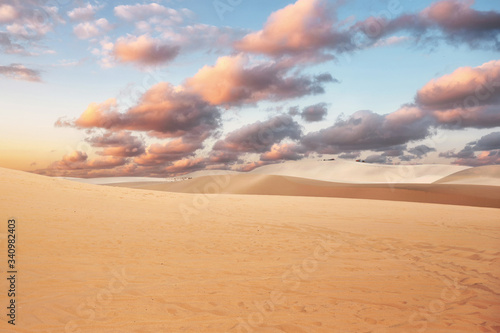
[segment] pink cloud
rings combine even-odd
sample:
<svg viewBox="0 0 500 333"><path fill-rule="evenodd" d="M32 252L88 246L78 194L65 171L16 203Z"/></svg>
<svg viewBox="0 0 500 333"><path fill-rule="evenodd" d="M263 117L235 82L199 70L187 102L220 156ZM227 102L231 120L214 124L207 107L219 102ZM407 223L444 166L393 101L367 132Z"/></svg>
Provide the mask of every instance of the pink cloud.
<svg viewBox="0 0 500 333"><path fill-rule="evenodd" d="M97 152L98 155L120 157L130 157L137 156L145 152L144 143L142 140L128 132L106 132L104 134L87 138L86 141L90 143L92 147L98 148L102 148L102 150Z"/></svg>
<svg viewBox="0 0 500 333"><path fill-rule="evenodd" d="M476 167L474 166L496 165L500 164L500 150L494 150L492 151L484 151L480 153L476 156L468 158L459 158L452 162L453 164L462 165L466 165Z"/></svg>
<svg viewBox="0 0 500 333"><path fill-rule="evenodd" d="M117 40L114 46L113 53L115 57L119 62L126 63L133 63L144 66L159 65L171 61L176 58L179 53L179 47L170 45L156 39L152 38L147 35L142 35L138 37L134 36L122 37Z"/></svg>
<svg viewBox="0 0 500 333"><path fill-rule="evenodd" d="M205 139L220 126L220 113L218 109L208 104L195 94L180 90L167 83L159 83L148 90L140 99L136 105L121 114L115 99L110 99L102 103L91 103L79 118L73 121L67 121L60 119L56 122L56 126L71 126L79 128L100 128L114 131L127 130L145 132L156 137L169 137L194 136Z"/></svg>
<svg viewBox="0 0 500 333"><path fill-rule="evenodd" d="M35 82L41 82L40 72L36 70L27 68L20 64L13 64L6 66L0 66L0 74L6 77L11 79L28 81Z"/></svg>
<svg viewBox="0 0 500 333"><path fill-rule="evenodd" d="M248 172L253 170L261 166L269 164L269 162L259 161L255 161L257 162L252 162L239 166L233 169L236 171L244 172Z"/></svg>
<svg viewBox="0 0 500 333"><path fill-rule="evenodd" d="M371 44L377 44L381 38L394 33L403 31L411 33L413 38L416 42L420 41L424 43L431 41L442 40L454 45L464 43L473 48L480 48L500 50L500 41L497 35L500 31L500 13L496 11L480 11L473 8L474 0L442 0L434 3L418 13L406 14L391 19L371 17L361 22L356 23L355 27L364 31L366 35L372 39Z"/></svg>
<svg viewBox="0 0 500 333"><path fill-rule="evenodd" d="M478 104L490 103L495 100L500 96L500 60L494 60L477 67L461 67L457 69L452 73L430 81L420 89L417 93L416 101L421 105L434 108L445 108L456 107L458 103L462 106L467 103L467 99L469 99L469 103Z"/></svg>
<svg viewBox="0 0 500 333"><path fill-rule="evenodd" d="M0 23L3 24L10 23L14 21L19 17L19 13L17 9L13 6L9 4L1 4L0 7Z"/></svg>
<svg viewBox="0 0 500 333"><path fill-rule="evenodd" d="M185 84L186 88L198 94L213 105L252 103L263 100L279 100L324 93L323 83L335 81L329 74L325 74L313 77L298 75L288 75L290 68L279 63L270 61L252 64L248 56L241 53L234 56L220 57L214 66L205 66L201 69L191 78L187 80Z"/></svg>
<svg viewBox="0 0 500 333"><path fill-rule="evenodd" d="M334 30L335 18L334 8L326 1L320 0L299 0L292 4L271 14L262 30L247 35L241 40L235 44L236 49L247 52L261 53L275 56L279 56L287 54L317 54L318 50L323 48L334 49L352 48L350 32L339 32Z"/></svg>
<svg viewBox="0 0 500 333"><path fill-rule="evenodd" d="M202 169L204 169L205 165L205 159L203 158L195 158L193 159L184 159L173 162L173 163L165 168L165 170L171 174L177 175L181 175L190 172Z"/></svg>
<svg viewBox="0 0 500 333"><path fill-rule="evenodd" d="M203 147L201 140L197 142L191 142L187 141L182 138L178 138L163 144L157 143L151 145L147 150L147 152L135 158L134 163L147 166L165 164L165 162L169 162L179 160L193 155L195 151Z"/></svg>
<svg viewBox="0 0 500 333"><path fill-rule="evenodd" d="M126 164L126 159L124 158L111 156L101 157L94 159L89 159L87 154L85 152L75 151L66 155L59 161L55 162L46 169L42 170L37 170L38 173L54 176L69 176L77 174L80 175L87 175L88 170L93 170L112 169Z"/></svg>
<svg viewBox="0 0 500 333"><path fill-rule="evenodd" d="M293 143L286 143L284 144L276 144L271 147L271 150L261 155L261 161L271 161L292 160L300 160L305 156L299 152L303 151L297 144Z"/></svg>

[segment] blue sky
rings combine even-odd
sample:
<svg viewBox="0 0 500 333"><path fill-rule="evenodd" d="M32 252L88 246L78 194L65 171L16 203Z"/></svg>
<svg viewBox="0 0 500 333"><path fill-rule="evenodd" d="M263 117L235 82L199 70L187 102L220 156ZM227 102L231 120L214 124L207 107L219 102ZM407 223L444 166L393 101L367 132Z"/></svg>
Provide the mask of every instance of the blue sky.
<svg viewBox="0 0 500 333"><path fill-rule="evenodd" d="M323 156L352 159L362 158L375 163L433 163L479 165L500 163L500 127L499 88L493 88L486 102L464 108L464 101L487 81L499 80L500 3L489 1L330 1L326 0L272 1L161 1L157 2L117 1L112 3L99 1L35 0L24 2L7 0L0 7L0 165L51 175L94 176L123 175L170 175L206 168L224 168L247 170L263 164ZM401 120L416 111L419 115L409 123ZM440 96L448 96L444 107ZM367 27L377 28L371 36ZM117 105L105 104L112 98ZM189 101L197 101L196 105L186 106ZM162 97L151 100L153 93Z"/></svg>

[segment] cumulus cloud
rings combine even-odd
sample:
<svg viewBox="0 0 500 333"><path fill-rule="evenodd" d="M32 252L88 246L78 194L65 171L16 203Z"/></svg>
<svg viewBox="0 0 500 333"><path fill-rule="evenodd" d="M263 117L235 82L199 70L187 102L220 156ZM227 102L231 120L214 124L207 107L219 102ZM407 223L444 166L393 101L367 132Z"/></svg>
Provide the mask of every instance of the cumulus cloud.
<svg viewBox="0 0 500 333"><path fill-rule="evenodd" d="M235 168L236 171L244 172L248 172L253 170L257 168L271 163L263 161L255 161L257 162L252 162L244 164L241 165Z"/></svg>
<svg viewBox="0 0 500 333"><path fill-rule="evenodd" d="M190 159L186 158L187 159L178 160L172 163L164 169L169 173L175 175L180 175L195 171L204 169L206 165L204 158L194 158Z"/></svg>
<svg viewBox="0 0 500 333"><path fill-rule="evenodd" d="M35 171L36 173L52 176L87 176L90 169L91 170L113 169L117 167L122 166L126 163L126 159L121 157L107 156L101 157L94 159L89 159L88 155L84 152L79 151L75 151L66 155L59 161L57 161L50 165L49 168Z"/></svg>
<svg viewBox="0 0 500 333"><path fill-rule="evenodd" d="M4 4L0 4L0 24L12 23L14 21L20 16L20 12L15 7L10 4L6 3L2 3Z"/></svg>
<svg viewBox="0 0 500 333"><path fill-rule="evenodd" d="M135 158L134 162L139 165L147 166L154 165L160 165L169 162L175 161L186 158L193 155L195 151L203 147L201 141L192 141L182 138L177 138L163 144L155 143L148 147L147 152Z"/></svg>
<svg viewBox="0 0 500 333"><path fill-rule="evenodd" d="M332 154L347 153L362 150L373 150L407 143L411 141L420 140L426 138L430 133L429 128L432 123L428 118L423 118L413 119L407 114L412 112L411 108L402 108L396 112L388 115L380 115L368 110L360 111L356 112L345 120L341 119L337 120L335 124L331 126L316 132L311 132L303 137L302 142L307 149L313 151L326 154Z"/></svg>
<svg viewBox="0 0 500 333"><path fill-rule="evenodd" d="M435 151L436 151L436 149L432 147L430 147L426 145L418 145L418 146L408 149L408 153L409 153L416 156L417 158L421 158L425 156L429 153Z"/></svg>
<svg viewBox="0 0 500 333"><path fill-rule="evenodd" d="M287 115L279 115L264 121L260 121L243 127L230 133L222 140L217 141L214 146L214 150L245 153L247 152L256 153L264 153L270 150L273 145L278 143L287 138L293 140L299 140L302 134L302 130L299 124L293 120L291 116Z"/></svg>
<svg viewBox="0 0 500 333"><path fill-rule="evenodd" d="M492 132L482 137L478 140L467 144L462 150L456 153L453 150L438 154L440 157L451 158L455 158L456 160L452 162L453 164L474 166L478 166L492 164L500 164L500 132Z"/></svg>
<svg viewBox="0 0 500 333"><path fill-rule="evenodd" d="M294 143L286 143L282 144L274 144L271 148L271 150L261 155L260 158L261 161L270 161L293 160L299 160L304 158L303 151L302 147Z"/></svg>
<svg viewBox="0 0 500 333"><path fill-rule="evenodd" d="M99 19L92 22L83 22L75 26L73 30L74 34L80 39L88 39L96 37L101 35L114 28L104 17Z"/></svg>
<svg viewBox="0 0 500 333"><path fill-rule="evenodd" d="M496 102L500 102L500 60L494 60L475 67L461 67L457 69L452 73L430 81L417 92L416 101L419 105L437 110L452 109L458 106L466 106L475 107L480 105L489 104Z"/></svg>
<svg viewBox="0 0 500 333"><path fill-rule="evenodd" d="M500 104L500 61L491 61L477 67L460 67L452 73L430 81L417 92L416 102L423 112L432 115L440 126L452 128L462 128L467 127L484 128L500 126L500 115L497 111Z"/></svg>
<svg viewBox="0 0 500 333"><path fill-rule="evenodd" d="M315 122L324 120L326 116L328 113L328 111L326 103L317 103L319 104L312 105L305 108L303 110L301 114L302 119L306 121L307 122Z"/></svg>
<svg viewBox="0 0 500 333"><path fill-rule="evenodd" d="M271 14L261 30L247 34L240 40L235 43L235 48L240 51L254 53L265 54L269 56L292 59L295 63L306 62L320 62L333 59L343 53L360 50L370 47L382 47L396 44L411 40L421 44L438 40L444 40L453 45L466 44L473 48L486 48L500 50L500 13L496 11L480 11L472 8L474 1L450 0L439 1L417 13L408 13L392 18L370 17L362 21L348 20L339 23L335 17L339 7L343 2L332 3L325 0L299 0Z"/></svg>
<svg viewBox="0 0 500 333"><path fill-rule="evenodd" d="M496 165L500 164L500 150L493 150L491 151L483 151L476 155L466 157L462 157L456 156L458 157L452 164L473 166Z"/></svg>
<svg viewBox="0 0 500 333"><path fill-rule="evenodd" d="M97 11L102 7L98 6L94 6L88 3L85 6L81 7L74 8L74 9L68 12L68 16L71 20L76 21L89 21L93 20Z"/></svg>
<svg viewBox="0 0 500 333"><path fill-rule="evenodd" d="M275 56L292 55L302 55L312 60L330 58L321 53L325 50L334 50L341 52L352 50L356 48L352 41L352 34L348 31L338 31L333 28L336 22L335 15L336 7L324 0L299 0L271 14L262 30L248 34L234 45L240 51L259 53Z"/></svg>
<svg viewBox="0 0 500 333"><path fill-rule="evenodd" d="M100 128L115 131L126 130L146 132L151 135L161 137L170 137L193 136L203 138L207 137L220 126L220 111L202 100L199 96L183 91L178 91L171 85L167 83L159 83L148 90L140 99L136 105L121 113L115 99L110 99L102 103L91 103L79 118L73 121L67 121L60 119L56 122L56 126L71 126L79 128Z"/></svg>
<svg viewBox="0 0 500 333"><path fill-rule="evenodd" d="M92 146L98 148L103 148L102 151L97 152L97 154L105 156L126 157L130 157L137 156L145 152L144 141L128 132L122 131L124 132L107 132L101 135L90 137L85 140Z"/></svg>
<svg viewBox="0 0 500 333"><path fill-rule="evenodd" d="M140 36L132 36L122 37L117 40L114 46L113 53L115 57L119 62L126 63L133 63L144 66L149 66L162 64L170 61L176 58L179 53L180 47L166 44L159 40L146 35L142 35Z"/></svg>
<svg viewBox="0 0 500 333"><path fill-rule="evenodd" d="M28 81L35 82L41 82L40 72L37 70L27 68L20 64L13 64L6 66L0 66L0 74L6 77L11 79Z"/></svg>
<svg viewBox="0 0 500 333"><path fill-rule="evenodd" d="M241 53L237 55L221 57L214 66L205 66L197 72L195 76L187 80L185 85L190 90L200 95L207 101L214 105L252 103L263 100L279 100L324 93L324 83L335 81L330 74L324 74L313 77L299 74L289 75L290 68L278 62L270 61L255 64L251 64L249 57Z"/></svg>
<svg viewBox="0 0 500 333"><path fill-rule="evenodd" d="M26 2L11 0L4 0L0 8L0 23L6 24L6 31L11 38L22 40L26 42L38 40L53 30L56 25L65 22L58 13L58 8L54 6L46 6L45 1L37 0Z"/></svg>
<svg viewBox="0 0 500 333"><path fill-rule="evenodd" d="M356 26L364 30L366 34L372 38L374 43L385 36L402 31L411 32L416 39L425 42L431 40L442 39L451 44L465 43L472 48L484 48L500 50L500 41L499 37L500 27L500 13L495 11L480 11L473 8L474 0L442 0L434 3L418 13L404 14L395 18L391 19L371 17L364 21L356 23Z"/></svg>
<svg viewBox="0 0 500 333"><path fill-rule="evenodd" d="M37 53L28 51L31 48L43 48L41 41L48 33L54 31L56 25L66 23L59 14L56 6L48 6L46 0L32 0L28 1L8 0L2 0L0 3L0 26L2 31L0 31L0 51L7 54L26 55L36 55Z"/></svg>

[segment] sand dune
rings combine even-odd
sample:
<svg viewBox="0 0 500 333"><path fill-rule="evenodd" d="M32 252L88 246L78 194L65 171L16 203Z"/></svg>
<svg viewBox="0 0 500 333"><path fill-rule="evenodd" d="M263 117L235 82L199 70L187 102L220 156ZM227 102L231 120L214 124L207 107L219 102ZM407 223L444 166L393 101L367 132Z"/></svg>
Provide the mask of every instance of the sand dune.
<svg viewBox="0 0 500 333"><path fill-rule="evenodd" d="M135 183L142 182L140 183L153 182L164 182L169 179L165 178L143 177L110 177L88 178L62 177L59 177L62 179L80 182L90 184L102 185L106 184L129 183Z"/></svg>
<svg viewBox="0 0 500 333"><path fill-rule="evenodd" d="M387 201L331 198L251 195L209 195L174 193L92 185L51 178L0 168L0 210L3 221L16 216L18 229L18 321L15 328L0 320L1 332L302 332L496 332L500 326L500 232L499 209ZM0 248L6 249L6 229L5 222L0 234ZM7 281L1 278L0 291L6 293Z"/></svg>
<svg viewBox="0 0 500 333"><path fill-rule="evenodd" d="M441 184L355 184L327 182L301 178L292 177L246 174L215 176L205 176L179 182L169 183L128 183L118 184L119 186L153 190L188 193L216 193L237 194L270 195L301 196L352 198L403 201L463 205L500 208L500 187L494 186L461 185Z"/></svg>
<svg viewBox="0 0 500 333"><path fill-rule="evenodd" d="M361 163L339 160L329 161L303 160L301 161L292 161L283 163L268 165L257 168L249 173L255 174L276 175L311 179L334 182L349 183L431 183L449 175L469 168L464 166L432 164L428 165L388 165Z"/></svg>
<svg viewBox="0 0 500 333"><path fill-rule="evenodd" d="M255 169L250 172L240 172L229 170L200 170L181 176L185 178L196 178L206 176L218 176L243 174L266 175L285 176L303 178L323 181L345 183L377 183L381 184L392 183L411 183L430 184L455 173L470 169L469 167L450 165L392 165L370 164L345 161L341 160L335 161L301 160L263 166ZM87 179L71 178L66 179L95 184L107 184L149 182L160 182L166 180L161 178L139 177L108 177L104 178L91 178Z"/></svg>
<svg viewBox="0 0 500 333"><path fill-rule="evenodd" d="M487 185L500 186L500 165L492 165L490 166L484 166L472 168L464 170L458 172L442 178L436 181L435 183L444 184L444 183L451 184L476 184Z"/></svg>

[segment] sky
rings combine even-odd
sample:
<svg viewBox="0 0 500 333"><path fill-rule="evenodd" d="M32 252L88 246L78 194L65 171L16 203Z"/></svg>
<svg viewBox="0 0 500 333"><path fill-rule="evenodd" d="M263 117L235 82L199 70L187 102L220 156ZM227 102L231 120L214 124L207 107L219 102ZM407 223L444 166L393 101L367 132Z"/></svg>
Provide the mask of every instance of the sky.
<svg viewBox="0 0 500 333"><path fill-rule="evenodd" d="M52 176L92 177L115 176L174 176L205 169L225 169L248 171L263 165L293 160L333 158L387 164L452 164L474 166L500 164L500 2L487 0L377 0L299 0L295 1L233 0L166 0L154 2L126 1L0 0L0 166Z"/></svg>

